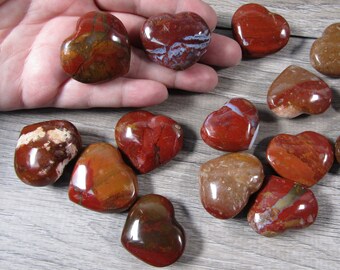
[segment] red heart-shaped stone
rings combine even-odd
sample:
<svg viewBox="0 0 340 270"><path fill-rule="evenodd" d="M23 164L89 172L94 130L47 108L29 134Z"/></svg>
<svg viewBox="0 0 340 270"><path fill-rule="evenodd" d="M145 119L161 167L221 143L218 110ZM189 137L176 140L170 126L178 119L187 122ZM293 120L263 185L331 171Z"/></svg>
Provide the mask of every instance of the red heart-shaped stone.
<svg viewBox="0 0 340 270"><path fill-rule="evenodd" d="M267 149L267 158L270 164L279 175L283 177L294 181L309 187L315 184L328 172L332 165L334 160L334 155L333 148L327 138L320 134L310 131L306 131L296 135L280 134L274 137L270 142Z"/></svg>
<svg viewBox="0 0 340 270"><path fill-rule="evenodd" d="M61 64L65 72L71 76L76 80L85 83L94 83L116 78L125 74L129 71L130 63L130 46L126 29L120 20L109 13L105 12L92 11L84 15L78 20L75 33L66 39L61 46Z"/></svg>
<svg viewBox="0 0 340 270"><path fill-rule="evenodd" d="M321 79L312 73L298 66L291 65L284 70L274 81L268 90L267 101L270 109L280 117L293 118L304 113L309 114L318 114L322 113L328 109L331 103L332 97L332 92L328 85Z"/></svg>
<svg viewBox="0 0 340 270"><path fill-rule="evenodd" d="M25 183L34 186L44 186L56 182L62 174L66 165L77 155L81 148L81 138L79 132L73 124L65 120L54 120L50 121L41 122L26 126L22 130L16 146L14 161L14 165L17 176Z"/></svg>
<svg viewBox="0 0 340 270"><path fill-rule="evenodd" d="M118 122L115 129L115 136L118 147L124 152L138 171L142 173L146 173L154 169L159 166L164 164L171 160L181 149L183 144L183 131L180 125L171 118L161 115L155 115L149 112L140 110L128 113L121 118Z"/></svg>
<svg viewBox="0 0 340 270"><path fill-rule="evenodd" d="M313 67L318 71L323 74L333 77L340 77L340 23L334 23L326 28L321 38L317 39L313 44L311 48L310 55L310 60Z"/></svg>
<svg viewBox="0 0 340 270"><path fill-rule="evenodd" d="M216 149L225 151L234 152L250 149L256 138L259 126L259 119L256 107L248 100L241 98L233 98L223 106L223 107L207 116L201 128L200 134L205 143Z"/></svg>
<svg viewBox="0 0 340 270"><path fill-rule="evenodd" d="M252 58L262 57L276 52L282 49L288 42L290 35L290 28L286 20L281 16L271 12L262 5L250 3L252 4L246 4L237 9L232 18L232 27L234 36L236 40L240 45L243 51L244 56Z"/></svg>
<svg viewBox="0 0 340 270"><path fill-rule="evenodd" d="M138 186L136 175L130 167L125 164L118 149L107 143L102 142L89 145L82 154L75 165L72 175L69 187L69 196L70 200L80 205L89 209L101 212L121 212L129 208L137 198Z"/></svg>
<svg viewBox="0 0 340 270"><path fill-rule="evenodd" d="M132 254L143 261L153 266L162 267L172 264L182 255L185 247L185 234L183 229L175 219L173 206L169 200L162 196L154 194L150 194L140 198L134 205L129 212L121 237L121 241L124 247Z"/></svg>
<svg viewBox="0 0 340 270"><path fill-rule="evenodd" d="M270 176L261 191L257 194L256 199L249 211L247 217L250 226L259 234L270 237L283 232L288 229L301 229L313 224L316 219L318 211L318 205L317 200L311 190L291 181L275 176Z"/></svg>
<svg viewBox="0 0 340 270"><path fill-rule="evenodd" d="M197 14L190 12L183 12L175 15L167 14L167 13L151 17L142 25L140 36L147 55L154 62L175 70L183 70L196 63L207 50L209 43L210 43L211 33L209 28L205 21Z"/></svg>

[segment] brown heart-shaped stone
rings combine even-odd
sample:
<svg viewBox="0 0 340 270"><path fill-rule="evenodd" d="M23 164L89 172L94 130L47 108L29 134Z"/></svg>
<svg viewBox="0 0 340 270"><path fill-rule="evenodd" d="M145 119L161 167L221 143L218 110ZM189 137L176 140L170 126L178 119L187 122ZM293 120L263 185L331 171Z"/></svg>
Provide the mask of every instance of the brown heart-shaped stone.
<svg viewBox="0 0 340 270"><path fill-rule="evenodd" d="M310 60L313 67L318 71L323 74L333 77L340 77L340 23L334 23L326 28L321 38L317 39L313 44L311 48L310 55Z"/></svg>

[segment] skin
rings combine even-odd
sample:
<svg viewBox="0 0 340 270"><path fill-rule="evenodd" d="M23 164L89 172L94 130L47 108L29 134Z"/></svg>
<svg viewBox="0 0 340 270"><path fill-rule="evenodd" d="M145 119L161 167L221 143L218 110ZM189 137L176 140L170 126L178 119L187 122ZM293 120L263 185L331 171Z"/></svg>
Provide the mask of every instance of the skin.
<svg viewBox="0 0 340 270"><path fill-rule="evenodd" d="M241 59L241 49L235 41L225 36L214 34L207 53L202 57L201 62L196 64L184 71L173 71L149 61L140 47L139 36L139 30L146 18L165 12L174 14L184 11L191 11L200 14L206 21L212 30L216 27L217 19L215 11L207 4L199 0L162 0L161 6L158 0L67 0L57 1L35 0L0 0L0 64L0 110L4 111L22 109L46 107L72 108L107 107L138 107L154 105L163 102L168 96L168 87L197 92L207 92L212 90L216 87L218 80L217 72L210 66L228 67L237 65ZM130 71L126 76L101 84L83 84L69 78L62 70L59 57L60 47L64 39L74 32L76 23L79 17L92 10L102 10L110 12L121 20L128 30L130 40L133 46Z"/></svg>

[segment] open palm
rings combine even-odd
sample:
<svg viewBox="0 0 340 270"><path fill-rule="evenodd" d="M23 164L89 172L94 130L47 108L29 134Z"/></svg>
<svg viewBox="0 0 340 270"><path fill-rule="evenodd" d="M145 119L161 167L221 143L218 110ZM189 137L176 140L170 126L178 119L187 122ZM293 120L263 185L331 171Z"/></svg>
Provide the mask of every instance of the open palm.
<svg viewBox="0 0 340 270"><path fill-rule="evenodd" d="M192 91L205 92L212 90L217 84L217 73L209 65L226 67L235 65L240 61L241 53L239 46L236 42L224 36L213 34L211 45L201 61L184 71L174 71L151 62L146 57L139 45L139 29L147 17L165 12L174 13L185 11L191 11L200 14L207 22L212 30L216 25L216 14L208 5L199 0L63 0L57 1L35 0L0 0L0 68L0 110L11 110L25 108L52 107L75 108L100 107L145 106L157 104L165 100L168 94L167 88L175 88ZM127 28L130 40L133 46L132 50L130 71L126 76L115 80L100 84L83 84L68 77L61 68L59 57L61 42L75 30L75 24L79 17L92 10L104 10L110 12L121 20Z"/></svg>

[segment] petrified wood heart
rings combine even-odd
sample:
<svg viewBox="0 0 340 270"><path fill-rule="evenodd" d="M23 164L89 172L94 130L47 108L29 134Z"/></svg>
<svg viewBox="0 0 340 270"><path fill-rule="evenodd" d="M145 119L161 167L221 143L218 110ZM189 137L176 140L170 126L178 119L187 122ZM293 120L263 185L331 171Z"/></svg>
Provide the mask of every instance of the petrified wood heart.
<svg viewBox="0 0 340 270"><path fill-rule="evenodd" d="M66 39L61 46L61 64L65 72L70 75L74 79L84 83L95 83L116 78L125 74L129 71L130 61L130 46L126 29L120 20L109 13L93 11L86 14L78 20L75 33Z"/></svg>
<svg viewBox="0 0 340 270"><path fill-rule="evenodd" d="M162 65L175 70L183 70L196 63L207 50L209 43L210 43L211 33L209 28L205 21L197 14L190 12L183 12L175 15L167 14L163 14L151 17L145 22L141 30L140 37L147 54L150 59L155 62Z"/></svg>
<svg viewBox="0 0 340 270"><path fill-rule="evenodd" d="M118 147L124 152L138 171L142 173L146 173L154 169L159 166L164 164L171 160L181 149L183 144L183 131L180 125L171 118L161 115L155 115L149 112L140 110L128 113L121 118L118 122L115 129L115 136Z"/></svg>

